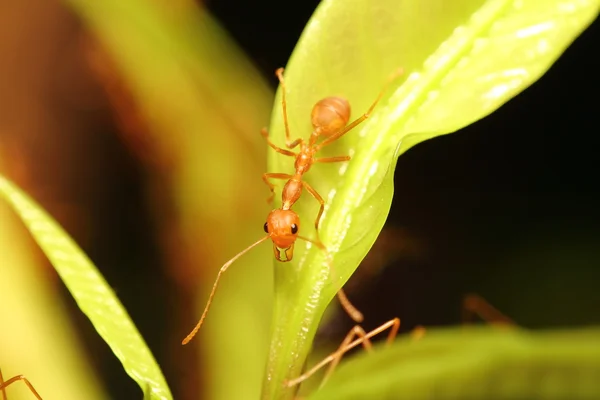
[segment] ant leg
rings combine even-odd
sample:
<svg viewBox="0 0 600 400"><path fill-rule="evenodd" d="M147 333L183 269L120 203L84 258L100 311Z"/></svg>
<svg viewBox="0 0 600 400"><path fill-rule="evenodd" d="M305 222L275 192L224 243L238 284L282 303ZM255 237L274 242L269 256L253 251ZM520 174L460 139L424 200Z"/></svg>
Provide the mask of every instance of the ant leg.
<svg viewBox="0 0 600 400"><path fill-rule="evenodd" d="M272 143L268 136L268 132L266 128L262 128L261 131L262 136L266 139L269 146L277 152L284 155L288 156L297 157L297 154L291 151L284 149L281 148Z"/></svg>
<svg viewBox="0 0 600 400"><path fill-rule="evenodd" d="M351 156L337 156L335 157L330 157L313 159L314 164L315 163L327 163L340 162L349 161L351 158Z"/></svg>
<svg viewBox="0 0 600 400"><path fill-rule="evenodd" d="M335 369L341 360L342 356L350 349L346 349L353 337L347 338L352 333L357 333L356 335L360 338L364 337L362 344L366 351L372 351L372 344L369 339L373 336L379 334L387 329L391 328L386 341L386 345L390 345L394 340L398 333L400 325L400 318L395 318L383 324L374 330L366 334L363 328L359 326L355 326L353 330L346 338L338 350L338 355L331 363L326 372L320 386L323 386Z"/></svg>
<svg viewBox="0 0 600 400"><path fill-rule="evenodd" d="M414 327L412 331L410 332L410 336L411 336L413 340L418 340L422 338L426 333L426 328L420 325Z"/></svg>
<svg viewBox="0 0 600 400"><path fill-rule="evenodd" d="M359 323L363 322L364 318L363 314L353 305L347 297L342 287L336 294L340 303L342 307L346 312L355 322Z"/></svg>
<svg viewBox="0 0 600 400"><path fill-rule="evenodd" d="M318 232L318 228L320 220L324 211L324 207L325 203L323 199L316 190L309 185L309 184L302 180L302 184L307 190L320 204L320 209L318 213L317 217L315 221L315 227L317 240L320 241Z"/></svg>
<svg viewBox="0 0 600 400"><path fill-rule="evenodd" d="M268 185L271 193L269 197L267 199L267 203L271 203L273 201L274 193L274 184L273 184L268 180L271 179L283 179L283 180L292 178L292 175L280 173L264 173L262 177L263 181Z"/></svg>
<svg viewBox="0 0 600 400"><path fill-rule="evenodd" d="M11 378L6 381L4 381L0 370L0 388L2 391L2 399L5 400L7 399L5 389L12 384L18 381L22 381L29 388L32 393L38 400L43 400L39 394L33 386L29 381L24 375L18 375Z"/></svg>
<svg viewBox="0 0 600 400"><path fill-rule="evenodd" d="M2 400L6 400L6 387L2 373L0 368L0 389L2 393Z"/></svg>
<svg viewBox="0 0 600 400"><path fill-rule="evenodd" d="M358 345L362 345L366 351L371 351L372 347L371 338L387 329L391 328L386 343L390 344L396 336L400 325L400 321L397 317L371 331L366 333L363 328L357 325L348 333L339 348L312 368L300 376L296 378L286 382L286 386L291 387L296 385L304 381L326 365L330 364L321 383L321 387L326 381L339 363L344 354Z"/></svg>
<svg viewBox="0 0 600 400"><path fill-rule="evenodd" d="M390 76L388 80L380 92L376 99L369 108L363 115L352 122L341 130L326 139L322 142L316 147L317 151L323 147L337 140L346 133L354 128L365 120L370 117L371 113L383 96L383 95L393 80L395 79L403 73L402 68Z"/></svg>
<svg viewBox="0 0 600 400"><path fill-rule="evenodd" d="M463 298L462 315L463 323L467 324L473 322L474 316L477 316L490 324L506 326L516 325L512 320L501 312L480 296L475 294L468 294Z"/></svg>
<svg viewBox="0 0 600 400"><path fill-rule="evenodd" d="M300 138L292 142L289 128L287 112L286 91L285 81L283 75L284 68L280 68L276 70L276 75L278 78L281 85L282 97L282 104L284 124L285 128L286 142L286 146L291 149L292 149L299 145L302 141Z"/></svg>

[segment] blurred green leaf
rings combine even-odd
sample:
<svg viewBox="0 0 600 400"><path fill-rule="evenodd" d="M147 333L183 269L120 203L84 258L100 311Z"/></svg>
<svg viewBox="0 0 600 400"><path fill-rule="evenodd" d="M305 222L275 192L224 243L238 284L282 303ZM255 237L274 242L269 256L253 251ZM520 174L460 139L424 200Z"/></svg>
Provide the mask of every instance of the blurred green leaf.
<svg viewBox="0 0 600 400"><path fill-rule="evenodd" d="M311 400L358 399L373 398L382 399L462 399L469 398L502 399L591 399L600 398L600 328L542 332L531 332L515 329L501 329L493 327L479 328L458 328L428 332L422 339L417 340L404 336L388 348L376 348L372 354L362 354L341 366L322 389L310 396Z"/></svg>
<svg viewBox="0 0 600 400"><path fill-rule="evenodd" d="M116 72L123 80L148 124L150 141L170 162L163 176L148 176L149 192L159 192L173 208L157 210L156 216L163 224L160 236L170 239L171 273L184 279L180 284L182 299L191 291L197 294L197 301L184 311L173 311L191 318L182 326L179 318L171 327L181 339L166 343L168 353L181 351L197 353L202 358L200 371L204 376L193 380L202 382L201 391L209 399L255 398L259 396L262 375L266 357L272 290L270 251L266 245L250 253L233 266L223 279L207 322L191 344L182 349L180 341L195 324L206 302L208 291L219 267L231 257L263 234L262 227L268 210L265 201L268 193L259 176L264 171L266 146L259 129L267 124L273 96L272 91L248 60L209 13L188 1L176 4L166 1L130 0L66 0L102 45ZM162 186L152 187L162 177ZM190 381L177 387L190 387Z"/></svg>
<svg viewBox="0 0 600 400"><path fill-rule="evenodd" d="M172 399L171 394L159 367L143 339L127 313L110 287L89 259L56 222L39 206L12 183L0 175L0 195L13 209L22 220L54 267L82 310L90 319L96 330L107 343L122 363L126 371L138 384L144 392L149 385L154 399Z"/></svg>
<svg viewBox="0 0 600 400"><path fill-rule="evenodd" d="M80 400L84 393L86 400L98 400L108 398L94 374L94 369L76 332L75 324L71 321L54 279L49 279L48 272L37 251L33 251L36 245L16 214L4 201L0 201L0 303L2 307L0 337L0 368L5 380L19 374L24 374L32 383L44 399ZM7 388L7 400L32 400L32 394L25 385L17 383Z"/></svg>
<svg viewBox="0 0 600 400"><path fill-rule="evenodd" d="M406 79L396 81L368 121L323 151L323 156L352 154L350 163L316 166L305 178L323 196L327 204L320 228L321 239L333 254L334 276L330 281L328 266L320 250L298 243L295 259L283 267L276 262L275 299L270 353L263 388L263 398L291 398L294 392L283 388L282 381L299 375L325 307L363 259L385 222L393 194L393 174L397 157L416 144L439 135L455 131L491 113L541 76L579 34L598 14L600 0L539 0L531 1L481 0L401 2L393 0L324 0L307 26L286 69L289 120L293 138L308 137L310 130L310 112L313 105L324 96L339 95L347 98L352 106L355 118L368 109L390 73L402 66L406 73ZM317 213L317 202L306 193L296 208L303 221L304 236ZM284 146L284 132L279 92L271 124L271 137L278 145ZM269 171L289 173L294 165L289 158L270 152Z"/></svg>

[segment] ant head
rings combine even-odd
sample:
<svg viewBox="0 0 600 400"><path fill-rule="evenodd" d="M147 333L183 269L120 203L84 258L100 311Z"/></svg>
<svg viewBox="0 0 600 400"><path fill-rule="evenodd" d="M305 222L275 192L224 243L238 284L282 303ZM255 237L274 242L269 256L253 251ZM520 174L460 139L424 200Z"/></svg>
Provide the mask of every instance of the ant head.
<svg viewBox="0 0 600 400"><path fill-rule="evenodd" d="M286 249L292 247L297 238L299 230L300 222L299 216L291 210L274 209L276 210L271 211L264 226L265 232L267 232L275 245L279 248Z"/></svg>
<svg viewBox="0 0 600 400"><path fill-rule="evenodd" d="M313 108L311 115L311 119L314 130L319 130L321 135L328 136L336 132L345 127L349 120L350 116L350 105L348 101L341 97L328 97L317 102Z"/></svg>

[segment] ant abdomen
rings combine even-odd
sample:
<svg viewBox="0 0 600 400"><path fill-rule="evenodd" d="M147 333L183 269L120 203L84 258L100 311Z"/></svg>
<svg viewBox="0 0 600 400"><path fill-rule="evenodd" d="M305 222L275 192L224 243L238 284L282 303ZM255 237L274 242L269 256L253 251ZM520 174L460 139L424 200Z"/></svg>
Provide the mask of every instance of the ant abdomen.
<svg viewBox="0 0 600 400"><path fill-rule="evenodd" d="M325 136L329 136L345 127L349 120L350 116L350 105L348 101L341 97L327 97L316 103L312 110L311 117L312 124L314 129L319 131L319 133Z"/></svg>

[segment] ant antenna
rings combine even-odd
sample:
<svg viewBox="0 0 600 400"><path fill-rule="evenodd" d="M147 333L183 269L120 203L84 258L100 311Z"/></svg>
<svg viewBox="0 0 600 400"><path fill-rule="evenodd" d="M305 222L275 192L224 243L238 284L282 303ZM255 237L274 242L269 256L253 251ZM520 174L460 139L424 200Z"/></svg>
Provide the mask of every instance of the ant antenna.
<svg viewBox="0 0 600 400"><path fill-rule="evenodd" d="M183 339L182 344L185 345L190 342L197 333L202 325L206 317L209 310L219 282L222 274L227 270L229 266L239 258L258 245L268 239L271 235L267 235L243 250L223 265L219 271L208 300L204 310L201 317L199 321L192 331Z"/></svg>

